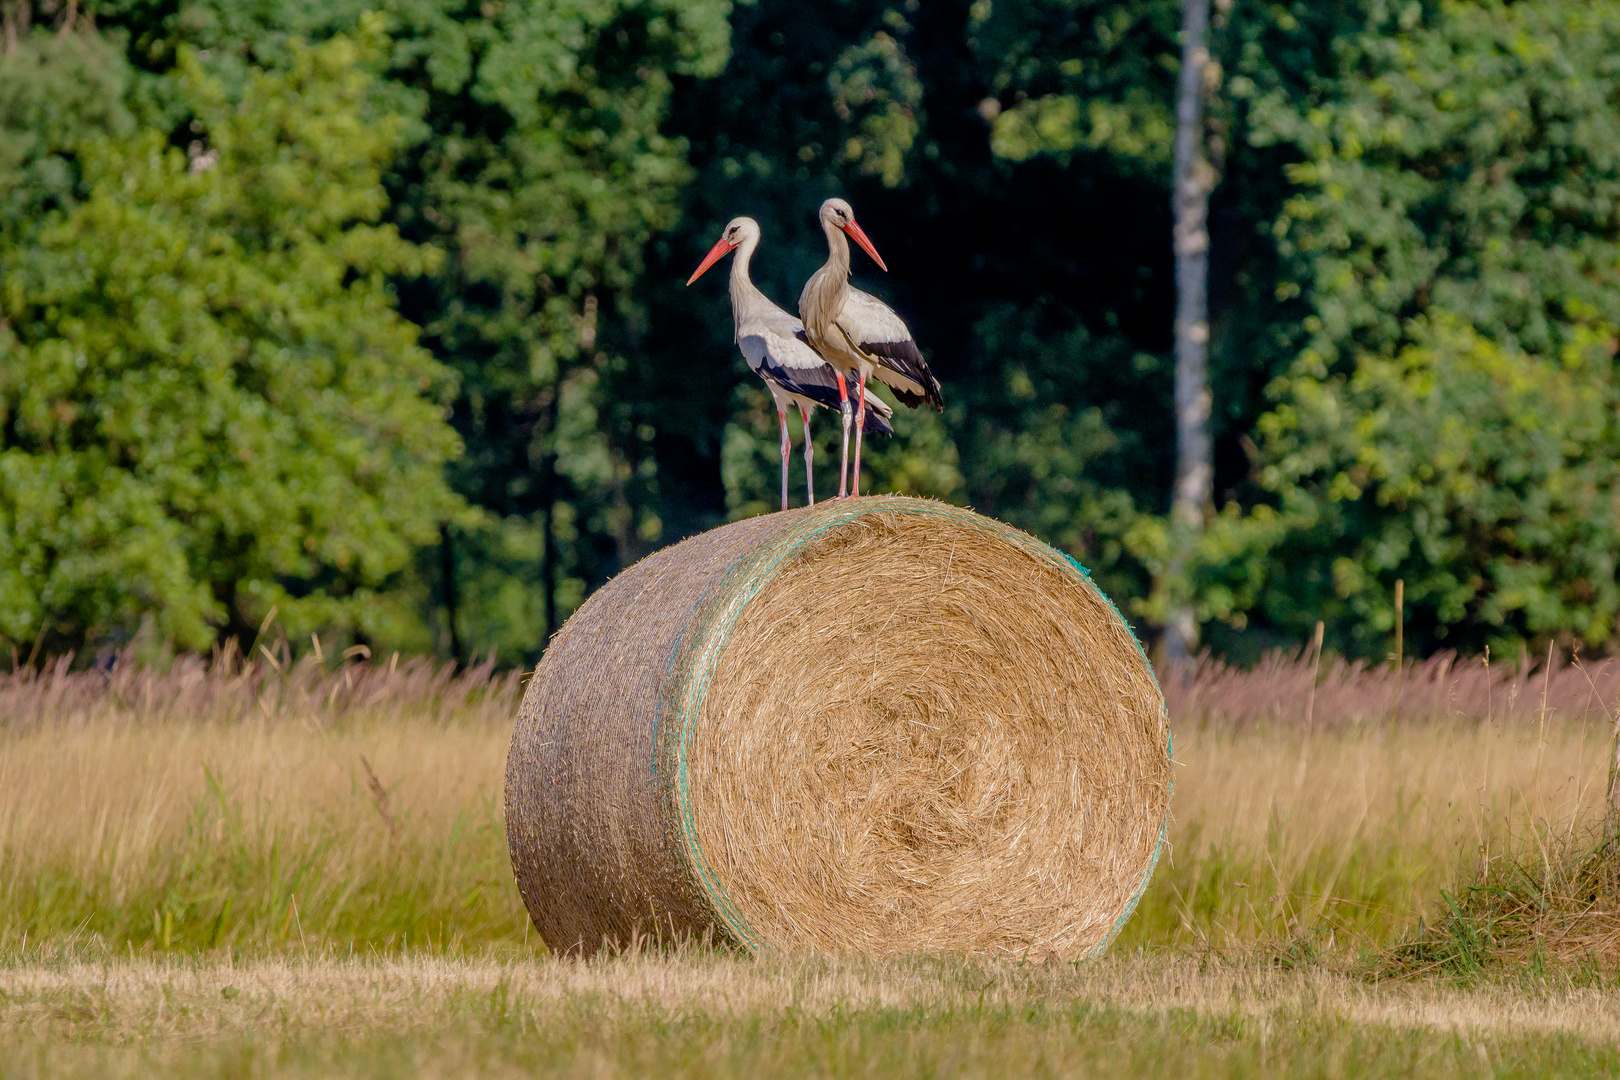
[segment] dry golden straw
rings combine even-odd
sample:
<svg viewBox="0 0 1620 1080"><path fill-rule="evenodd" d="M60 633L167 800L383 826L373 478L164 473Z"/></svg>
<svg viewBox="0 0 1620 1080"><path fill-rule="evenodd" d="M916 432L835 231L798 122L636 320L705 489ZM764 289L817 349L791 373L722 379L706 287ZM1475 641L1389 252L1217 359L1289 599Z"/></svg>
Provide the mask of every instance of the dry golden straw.
<svg viewBox="0 0 1620 1080"><path fill-rule="evenodd" d="M524 699L507 765L507 829L517 881L536 926L552 948L585 952L642 938L717 937L756 950L880 955L927 952L1078 958L1100 951L1125 921L1157 856L1171 792L1167 717L1154 676L1124 620L1072 561L1028 535L967 511L923 500L888 497L846 501L734 523L651 556L600 590L555 638Z"/></svg>

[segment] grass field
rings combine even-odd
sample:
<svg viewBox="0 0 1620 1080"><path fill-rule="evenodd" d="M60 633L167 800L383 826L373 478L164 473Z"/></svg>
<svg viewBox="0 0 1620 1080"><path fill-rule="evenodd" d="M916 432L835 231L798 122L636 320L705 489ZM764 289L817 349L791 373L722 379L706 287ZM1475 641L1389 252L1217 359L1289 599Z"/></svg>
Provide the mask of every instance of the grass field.
<svg viewBox="0 0 1620 1080"><path fill-rule="evenodd" d="M587 964L550 959L530 931L507 866L499 794L519 679L479 669L459 676L419 663L204 665L186 660L169 670L0 677L0 1057L0 1075L464 1075L472 1071L582 1075L1553 1075L1620 1073L1620 932L1612 876L1593 884L1587 871L1605 796L1620 670L1536 672L1437 662L1401 673L1279 661L1249 674L1210 669L1167 690L1175 722L1174 846L1110 957L1089 966L990 964L921 959L878 965L808 958L756 961L727 954L617 957Z"/></svg>
<svg viewBox="0 0 1620 1080"><path fill-rule="evenodd" d="M0 970L0 1037L13 1047L7 1072L16 1075L339 1075L800 1076L1305 1076L1614 1075L1620 1068L1620 998L1611 987L1545 983L1524 987L1369 984L1320 970L1290 971L1177 957L1116 956L1089 966L1028 967L913 961L872 966L808 960L790 963L721 957L623 958L588 964L410 956L384 960L267 959L239 965L202 958L29 965Z"/></svg>

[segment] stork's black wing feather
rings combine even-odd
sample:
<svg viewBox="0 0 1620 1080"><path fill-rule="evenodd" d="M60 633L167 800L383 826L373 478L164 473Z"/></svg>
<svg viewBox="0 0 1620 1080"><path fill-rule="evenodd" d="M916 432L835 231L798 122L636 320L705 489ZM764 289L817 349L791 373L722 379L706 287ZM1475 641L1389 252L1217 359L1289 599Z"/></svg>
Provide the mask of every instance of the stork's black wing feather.
<svg viewBox="0 0 1620 1080"><path fill-rule="evenodd" d="M739 346L752 369L764 379L790 393L796 394L836 411L841 407L836 373L810 346L801 327L792 331L793 341L781 334L771 331L749 334L739 340ZM887 415L891 411L888 406L869 392L864 434L892 434L893 429Z"/></svg>
<svg viewBox="0 0 1620 1080"><path fill-rule="evenodd" d="M893 310L873 296L857 289L850 288L839 323L855 346L878 363L876 376L892 389L903 404L913 408L926 404L937 411L943 411L943 401L940 385L933 375L905 324Z"/></svg>
<svg viewBox="0 0 1620 1080"><path fill-rule="evenodd" d="M881 358L884 362L882 366L905 377L924 389L920 394L904 386L897 386L892 380L884 379L901 403L910 408L916 408L925 404L936 411L944 410L941 386L930 370L913 340L889 341L860 342L860 347L872 356Z"/></svg>

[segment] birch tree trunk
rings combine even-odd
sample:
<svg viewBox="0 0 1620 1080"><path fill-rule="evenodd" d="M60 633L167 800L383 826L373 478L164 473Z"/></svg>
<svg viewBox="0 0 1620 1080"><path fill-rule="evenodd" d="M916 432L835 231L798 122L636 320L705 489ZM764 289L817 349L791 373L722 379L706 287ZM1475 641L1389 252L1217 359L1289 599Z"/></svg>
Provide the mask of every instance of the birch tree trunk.
<svg viewBox="0 0 1620 1080"><path fill-rule="evenodd" d="M20 41L27 36L31 21L32 9L30 0L9 0L4 6L0 23L3 23L4 51L7 56L17 53Z"/></svg>
<svg viewBox="0 0 1620 1080"><path fill-rule="evenodd" d="M1216 177L1205 148L1203 99L1209 59L1207 44L1210 0L1184 0L1182 64L1178 91L1173 200L1177 300L1174 329L1176 358L1174 390L1177 440L1177 469L1171 509L1171 554L1167 572L1170 606L1164 638L1164 655L1172 666L1184 665L1196 649L1198 633L1185 573L1203 526L1203 513L1212 500L1213 459L1209 422L1212 401L1206 372L1209 335L1207 295L1208 253L1208 202Z"/></svg>

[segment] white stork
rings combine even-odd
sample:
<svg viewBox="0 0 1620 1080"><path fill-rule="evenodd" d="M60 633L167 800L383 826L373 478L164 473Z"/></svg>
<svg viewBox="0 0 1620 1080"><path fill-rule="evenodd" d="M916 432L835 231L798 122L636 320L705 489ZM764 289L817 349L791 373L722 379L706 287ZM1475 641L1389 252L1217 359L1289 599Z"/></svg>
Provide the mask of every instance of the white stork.
<svg viewBox="0 0 1620 1080"><path fill-rule="evenodd" d="M850 252L846 236L853 237L883 270L887 268L844 200L832 197L821 205L819 217L830 248L827 263L806 282L798 307L810 342L838 372L844 438L839 495L845 494L844 472L848 463L848 445L851 420L845 376L858 380L858 402L855 413L856 435L853 493L858 496L862 430L866 409L866 381L873 376L888 385L902 403L913 409L924 403L941 412L943 407L940 384L933 376L906 325L892 309L874 297L849 285Z"/></svg>
<svg viewBox="0 0 1620 1080"><path fill-rule="evenodd" d="M738 346L752 370L764 380L773 397L779 417L782 462L781 509L788 509L788 459L792 449L786 414L790 404L797 407L802 418L808 503L813 506L813 448L810 430L810 411L819 406L840 407L842 379L810 345L801 322L769 300L749 279L749 263L762 235L758 223L750 217L738 217L729 222L721 237L688 280L689 286L725 254L737 250L730 276L730 297ZM892 409L878 399L866 429L874 433L892 434ZM846 416L845 437L847 444L848 424Z"/></svg>

